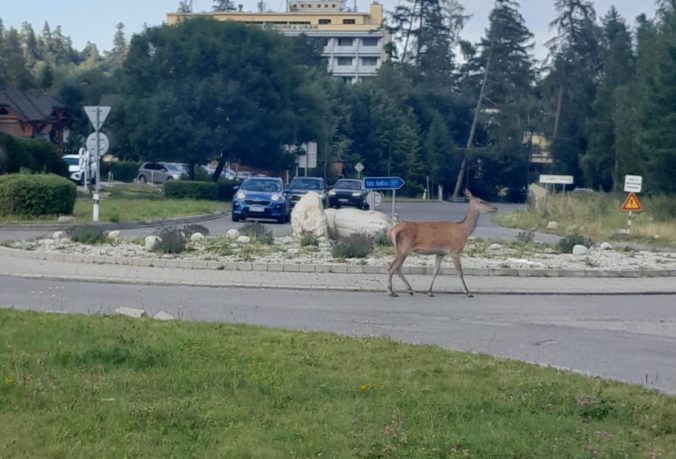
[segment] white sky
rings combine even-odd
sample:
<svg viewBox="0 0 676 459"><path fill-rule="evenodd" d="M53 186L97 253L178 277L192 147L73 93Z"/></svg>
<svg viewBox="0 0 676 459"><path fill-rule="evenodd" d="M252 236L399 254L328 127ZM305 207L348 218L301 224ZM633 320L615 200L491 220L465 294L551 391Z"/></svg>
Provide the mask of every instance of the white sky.
<svg viewBox="0 0 676 459"><path fill-rule="evenodd" d="M143 30L144 23L150 26L161 25L166 19L166 13L176 11L180 0L108 0L95 2L90 0L31 0L24 2L13 0L0 0L0 16L6 28L12 27L20 29L22 22L29 22L36 33L40 33L46 20L52 29L60 24L65 35L71 38L76 49L81 50L88 41L96 43L100 52L111 49L116 24L122 22L128 37ZM536 57L543 58L546 53L543 45L551 35L548 23L554 18L553 0L520 0L521 12L536 41ZM653 18L656 7L654 0L593 0L598 17L602 17L613 4L631 27L635 24L634 18L642 12ZM476 42L483 34L487 25L487 17L493 5L493 0L461 0L467 13L472 15L463 32L463 38ZM193 0L194 11L210 11L213 2L209 0ZM280 11L284 9L285 0L268 0L265 8ZM236 4L243 4L245 12L256 10L256 0L235 0ZM399 0L381 0L387 11L393 10ZM370 0L357 0L359 11L368 11ZM347 6L351 7L354 0L348 0Z"/></svg>

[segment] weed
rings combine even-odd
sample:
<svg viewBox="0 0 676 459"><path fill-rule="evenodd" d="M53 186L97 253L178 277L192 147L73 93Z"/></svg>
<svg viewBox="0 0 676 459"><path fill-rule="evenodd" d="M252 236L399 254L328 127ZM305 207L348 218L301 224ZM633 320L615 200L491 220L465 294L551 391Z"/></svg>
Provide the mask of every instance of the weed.
<svg viewBox="0 0 676 459"><path fill-rule="evenodd" d="M98 244L105 241L105 232L100 227L89 225L80 225L69 228L66 232L69 238L74 242L85 244Z"/></svg>
<svg viewBox="0 0 676 459"><path fill-rule="evenodd" d="M302 247L306 247L310 246L317 247L319 246L319 238L313 233L307 232L303 232L300 239L300 246Z"/></svg>
<svg viewBox="0 0 676 459"><path fill-rule="evenodd" d="M518 232L516 236L516 240L525 243L531 243L534 241L535 233L532 231L520 231L522 232Z"/></svg>
<svg viewBox="0 0 676 459"><path fill-rule="evenodd" d="M186 240L184 235L181 231L174 227L163 227L156 233L160 240L155 247L154 251L167 254L176 254L184 252L186 248Z"/></svg>
<svg viewBox="0 0 676 459"><path fill-rule="evenodd" d="M392 242L391 241L387 236L387 231L382 231L380 232L379 232L373 236L373 242L376 247L388 247L392 246Z"/></svg>
<svg viewBox="0 0 676 459"><path fill-rule="evenodd" d="M347 238L338 241L334 246L332 250L332 256L337 259L354 258L364 258L372 252L374 247L373 237L364 233L353 233Z"/></svg>
<svg viewBox="0 0 676 459"><path fill-rule="evenodd" d="M191 238L189 237L196 233L200 233L205 236L209 235L209 230L204 225L198 224L188 224L183 227L182 230L186 238Z"/></svg>
<svg viewBox="0 0 676 459"><path fill-rule="evenodd" d="M262 244L274 244L274 239L272 231L259 222L251 222L243 225L240 229L240 233L248 236L252 239Z"/></svg>

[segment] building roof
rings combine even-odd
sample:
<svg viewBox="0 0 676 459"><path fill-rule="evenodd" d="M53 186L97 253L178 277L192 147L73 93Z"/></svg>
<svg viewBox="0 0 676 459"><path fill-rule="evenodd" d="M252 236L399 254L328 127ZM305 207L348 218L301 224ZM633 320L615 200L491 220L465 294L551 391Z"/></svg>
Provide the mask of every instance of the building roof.
<svg viewBox="0 0 676 459"><path fill-rule="evenodd" d="M52 97L38 90L21 91L13 88L0 88L0 106L4 106L10 108L26 121L37 121L51 119L55 117L55 109L63 109L65 106Z"/></svg>

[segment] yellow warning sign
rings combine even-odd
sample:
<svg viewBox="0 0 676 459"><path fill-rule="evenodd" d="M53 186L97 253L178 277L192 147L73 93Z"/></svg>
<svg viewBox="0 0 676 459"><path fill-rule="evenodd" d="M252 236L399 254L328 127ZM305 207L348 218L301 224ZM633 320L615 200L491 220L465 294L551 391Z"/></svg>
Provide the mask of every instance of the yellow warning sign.
<svg viewBox="0 0 676 459"><path fill-rule="evenodd" d="M625 201L622 207L622 210L627 211L641 211L642 209L641 205L635 193L634 192L630 192Z"/></svg>

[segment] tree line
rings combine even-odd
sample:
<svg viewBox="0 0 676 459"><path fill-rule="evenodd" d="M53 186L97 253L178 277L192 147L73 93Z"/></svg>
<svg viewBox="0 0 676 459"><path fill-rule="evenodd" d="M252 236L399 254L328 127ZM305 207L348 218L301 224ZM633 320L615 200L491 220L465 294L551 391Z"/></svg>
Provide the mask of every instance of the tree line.
<svg viewBox="0 0 676 459"><path fill-rule="evenodd" d="M80 107L104 102L114 107L106 126L115 154L124 159L181 161L192 165L219 160L218 174L228 160L269 168L294 169L294 154L286 146L311 141L318 142L318 168L314 174L335 178L334 163L344 163L344 174L352 176L355 163L363 162L367 176L396 175L405 178L410 195L440 185L451 192L467 185L489 198L523 199L528 185L541 173L574 175L576 185L609 191L621 191L625 174L643 175L646 192L672 193L676 191L676 22L676 0L659 0L651 17L642 13L631 27L614 7L599 17L591 2L580 0L554 0L556 16L550 23L555 36L547 43L548 53L543 63L533 57L534 41L515 0L495 0L483 38L475 44L461 38L467 17L460 0L412 0L403 2L387 15L384 25L394 37L387 51L390 57L374 78L349 86L327 75L320 44L304 36L293 38L239 23L194 19L176 26L150 27L126 41L123 25L119 23L112 50L102 56L91 43L78 53L59 27L36 34L27 23L19 30L0 28L0 83L24 89L38 87L56 96L68 106L73 119L67 150L76 150L90 129ZM552 162L531 163L535 154Z"/></svg>

